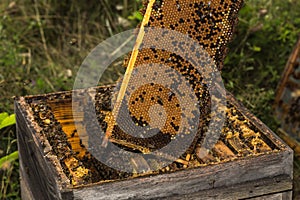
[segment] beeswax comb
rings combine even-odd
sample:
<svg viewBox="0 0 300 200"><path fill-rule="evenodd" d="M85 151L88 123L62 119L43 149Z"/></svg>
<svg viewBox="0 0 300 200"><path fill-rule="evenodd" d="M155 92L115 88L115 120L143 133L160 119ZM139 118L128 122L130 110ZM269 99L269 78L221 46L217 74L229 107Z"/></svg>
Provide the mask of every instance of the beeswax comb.
<svg viewBox="0 0 300 200"><path fill-rule="evenodd" d="M237 14L243 3L243 0L206 0L202 1L180 0L151 0L144 2L144 9L140 10L145 17L141 25L143 29L148 28L161 28L176 31L189 37L195 41L203 48L214 63L214 67L213 71L221 70L227 51L227 44L231 40L235 25L237 24ZM146 139L139 139L122 132L118 125L114 125L111 137L115 142L120 141L124 145L132 147L132 144L143 146L152 147L156 149L166 145L170 138L177 134L184 109L180 105L177 96L169 89L153 81L154 82L138 88L130 94L128 101L128 108L131 117L137 126L146 126L150 124L159 124L160 118L150 119L149 110L153 105L157 104L162 105L166 113L166 123L161 129L161 133L153 137ZM174 69L182 75L189 83L193 89L195 94L199 101L200 110L202 114L209 113L209 108L210 97L207 87L207 83L191 63L175 53L160 49L153 45L149 48L142 48L145 41L151 41L163 43L163 38L150 38L148 34L144 38L138 37L138 39L142 39L137 50L132 53L125 63L125 65L131 68L136 68L143 65L149 66L147 73L152 73L159 79L164 79L165 74L155 74L154 69L150 68L154 64L160 64ZM180 48L178 38L174 38L174 42ZM108 124L116 123L111 121ZM123 122L127 119L121 119Z"/></svg>

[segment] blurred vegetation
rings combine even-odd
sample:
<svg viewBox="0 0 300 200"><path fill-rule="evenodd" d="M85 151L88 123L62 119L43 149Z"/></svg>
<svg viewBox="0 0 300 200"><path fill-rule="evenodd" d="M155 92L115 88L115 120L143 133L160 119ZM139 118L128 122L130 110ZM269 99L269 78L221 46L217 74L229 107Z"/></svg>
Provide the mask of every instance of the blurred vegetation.
<svg viewBox="0 0 300 200"><path fill-rule="evenodd" d="M78 69L84 59L93 48L107 37L136 26L141 18L137 11L141 5L141 0L113 0L87 1L29 0L1 0L0 5L0 112L13 113L13 96L21 96L31 94L37 94L72 89L75 76ZM291 52L300 32L300 0L248 0L240 13L240 21L233 41L230 45L230 50L223 69L223 75L226 88L234 94L250 110L275 131L278 125L273 116L272 109L275 94L275 90L288 57ZM18 180L18 162L16 162L16 135L14 126L9 126L0 130L0 158L6 158L8 168L1 168L0 172L2 181L0 199L9 198L13 199L20 198L20 192ZM111 75L106 82L114 82L116 74L115 68L111 68Z"/></svg>
<svg viewBox="0 0 300 200"><path fill-rule="evenodd" d="M274 119L272 106L275 95L275 91L288 58L296 42L300 35L300 1L296 0L283 1L277 0L248 0L240 13L239 24L236 30L235 37L229 47L230 51L225 63L223 73L223 79L228 90L234 93L237 98L242 101L247 108L251 110L254 114L275 131L278 125Z"/></svg>
<svg viewBox="0 0 300 200"><path fill-rule="evenodd" d="M20 189L19 182L19 176L18 169L19 165L17 161L18 157L18 153L16 143L17 141L16 136L15 125L15 114L10 115L7 113L0 113L0 178L1 182L0 193L0 199L15 199L20 197L19 193Z"/></svg>

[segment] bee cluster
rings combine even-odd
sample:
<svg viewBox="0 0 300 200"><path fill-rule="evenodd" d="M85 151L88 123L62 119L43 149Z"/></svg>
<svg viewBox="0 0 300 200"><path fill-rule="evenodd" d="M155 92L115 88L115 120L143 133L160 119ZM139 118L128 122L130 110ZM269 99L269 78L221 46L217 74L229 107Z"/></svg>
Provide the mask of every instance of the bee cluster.
<svg viewBox="0 0 300 200"><path fill-rule="evenodd" d="M224 126L222 129L221 135L214 147L209 152L206 156L202 158L198 151L201 147L202 141L209 126L213 126L210 115L205 116L202 120L204 122L202 127L199 127L198 132L200 132L201 137L197 141L196 148L191 151L193 152L186 153L181 156L181 159L187 161L181 163L175 162L172 164L173 168L169 166L161 170L165 171L166 169L173 170L186 167L185 165L187 162L189 167L201 166L218 162L235 159L240 157L244 157L262 154L280 150L276 143L266 136L252 123L250 119L244 116L239 110L241 109L233 102L232 97L228 97L227 104L225 110L226 114ZM97 91L96 98L96 110L109 110L109 107L103 107L102 100L103 95ZM107 125L104 120L106 115L101 112L97 113L99 123L102 123L102 128L105 129Z"/></svg>
<svg viewBox="0 0 300 200"><path fill-rule="evenodd" d="M202 1L194 0L158 0L155 1L147 27L158 27L177 31L186 35L198 42L209 54L215 62L218 68L221 69L227 52L226 46L231 39L236 24L238 19L237 14L243 4L243 0L200 0ZM165 58L160 50L155 51L155 47L143 53L141 53L140 60L147 60L153 63L158 60L164 59L164 62L168 61L170 54ZM148 1L144 1L144 8L147 8ZM176 57L171 55L171 59L174 61ZM144 15L146 9L141 11ZM180 44L178 44L178 48L180 48Z"/></svg>

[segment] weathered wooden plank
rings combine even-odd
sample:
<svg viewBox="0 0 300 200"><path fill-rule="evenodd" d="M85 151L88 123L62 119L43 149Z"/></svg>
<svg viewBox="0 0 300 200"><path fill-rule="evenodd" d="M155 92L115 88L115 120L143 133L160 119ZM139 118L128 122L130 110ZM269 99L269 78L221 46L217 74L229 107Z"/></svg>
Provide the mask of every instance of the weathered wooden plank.
<svg viewBox="0 0 300 200"><path fill-rule="evenodd" d="M273 179L260 179L254 182L248 182L234 186L214 188L213 190L206 190L198 192L199 193L190 194L183 196L175 196L167 199L194 199L201 199L216 200L214 199L224 200L249 199L256 198L257 200L266 196L271 196L275 193L284 196L281 192L277 193L285 188L289 188L290 191L290 181L284 177L276 177L276 181ZM278 184L277 181L282 180L282 183ZM284 200L291 199L292 198L287 198Z"/></svg>
<svg viewBox="0 0 300 200"><path fill-rule="evenodd" d="M25 177L24 179L23 176L24 178L23 172L24 174L24 170L23 165L19 159L20 173L20 180L21 194L21 198L24 199L28 200L32 200L34 199L31 189L30 191L30 187L26 181Z"/></svg>
<svg viewBox="0 0 300 200"><path fill-rule="evenodd" d="M221 141L218 141L215 145L213 149L213 151L215 151L219 156L220 157L223 159L233 158L236 157L234 153Z"/></svg>
<svg viewBox="0 0 300 200"><path fill-rule="evenodd" d="M37 134L37 132L33 132L34 130L33 125L29 123L21 109L19 104L15 104L15 110L17 123L16 125L17 129L18 143L19 154L21 165L20 172L21 170L22 178L28 187L29 185L31 193L34 199L59 199L61 195L58 187L56 178L58 178L57 171L53 169L53 163L50 164L50 161L45 159L44 152L44 148L41 147L42 143L40 135Z"/></svg>
<svg viewBox="0 0 300 200"><path fill-rule="evenodd" d="M283 192L274 194L265 195L258 197L251 198L248 200L285 200L292 199L292 191L287 191Z"/></svg>
<svg viewBox="0 0 300 200"><path fill-rule="evenodd" d="M291 172L292 166L292 157L293 155L288 152L282 152L271 156L267 155L263 155L255 158L251 157L233 162L221 163L221 164L194 169L180 171L173 173L133 179L111 183L103 184L94 184L94 185L74 190L74 197L80 199L91 199L95 198L104 199L116 199L141 198L146 199L171 197L179 195L188 195L191 193L198 193L204 190L211 190L211 194L214 194L214 188L219 188L231 186L236 187L245 182L256 182L257 179L275 177L283 175L287 181L287 182L270 178L280 186L277 188L277 192L292 189L292 176ZM256 196L260 194L256 194L254 190L251 196ZM242 197L246 198L247 196Z"/></svg>

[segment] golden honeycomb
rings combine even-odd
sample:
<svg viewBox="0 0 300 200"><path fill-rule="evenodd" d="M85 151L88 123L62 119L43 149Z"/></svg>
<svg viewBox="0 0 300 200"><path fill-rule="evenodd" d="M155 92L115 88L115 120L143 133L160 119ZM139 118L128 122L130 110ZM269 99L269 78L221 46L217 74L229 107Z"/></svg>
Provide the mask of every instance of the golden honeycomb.
<svg viewBox="0 0 300 200"><path fill-rule="evenodd" d="M214 80L208 76L212 76L222 68L222 64L227 51L226 46L231 39L237 20L237 14L243 3L242 0L199 1L181 0L156 0L144 1L144 8L141 12L145 15L137 41L138 48L133 51L125 62L125 66L129 68L139 69L146 65L148 69L141 72L145 75L153 73L154 81L138 88L129 95L127 102L131 119L120 118L119 121L124 121L133 120L137 126L143 127L148 125L159 124L162 118L158 116L151 120L149 116L150 108L156 104L161 105L166 113L166 122L164 126L160 128L160 132L153 141L137 139L132 137L121 129L116 122L119 113L113 114L114 117L108 116L105 121L108 123L107 138L117 143L132 147L132 143L141 146L153 146L152 150L160 148L168 143L172 137L176 136L180 127L181 117L183 111L177 96L163 84L157 83L157 79L165 79L172 76L166 73L154 73L157 69L153 66L158 63L161 68L166 67L175 70L185 80L171 80L169 85L175 84L182 85L188 82L198 100L199 108L200 113L208 114L210 110L210 105L211 97L209 93L209 88ZM192 51L202 61L195 64L188 57ZM200 47L200 49L186 42L183 36L197 43ZM160 28L164 30L160 33L156 33L159 31L150 31L156 28ZM133 81L130 87L133 87L139 80ZM171 34L175 31L179 33L177 37ZM121 90L124 84L124 79L120 86ZM210 68L210 72L205 72L206 68ZM144 30L143 37L139 37ZM201 67L201 71L197 70Z"/></svg>

